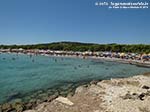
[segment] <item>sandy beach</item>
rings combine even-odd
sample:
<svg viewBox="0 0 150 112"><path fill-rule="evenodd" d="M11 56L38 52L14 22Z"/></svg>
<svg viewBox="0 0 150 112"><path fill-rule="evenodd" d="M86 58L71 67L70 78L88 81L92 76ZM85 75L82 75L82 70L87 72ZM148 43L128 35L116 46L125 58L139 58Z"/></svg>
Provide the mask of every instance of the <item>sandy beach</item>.
<svg viewBox="0 0 150 112"><path fill-rule="evenodd" d="M139 65L140 66L141 64L141 67L150 67L150 61L146 61L144 62L140 60L132 60L126 59L116 58L112 58L106 57L108 58L104 57L93 57L95 56L89 58L94 59L98 59L102 60L111 61L119 62L128 64Z"/></svg>
<svg viewBox="0 0 150 112"><path fill-rule="evenodd" d="M87 57L82 56L68 55L52 55L42 54L40 55L47 56L52 56L65 58L66 57L73 58L77 58L90 59L103 60L107 61L118 62L127 64L131 64L136 65L140 67L146 67L150 68L150 61L135 60L127 59L116 58L112 57L113 58L107 57L103 57L89 56L85 56Z"/></svg>
<svg viewBox="0 0 150 112"><path fill-rule="evenodd" d="M64 57L75 58L92 59L96 59L108 61L111 61L123 63L136 65L140 67L146 67L150 68L150 62L148 53L147 55L145 53L145 56L147 56L146 61L144 58L143 60L141 55L140 58L138 53L137 57L135 54L137 53L133 53L135 56L130 55L132 54L127 54L123 53L125 55L127 56L121 56L123 54L121 53L117 54L117 53L115 54L119 56L120 55L120 57L116 57L112 55L114 55L114 53L107 54L107 52L105 53L106 52L101 53L103 54L103 56L99 56L95 55L100 52L98 52L95 54L91 55L91 52L81 52L65 51L55 51L39 50L29 50L29 51L27 50L19 51L19 49L15 49L15 50L10 52L9 50L0 50L0 53L16 53L17 55L20 54L26 54L32 56L42 55L43 56L50 56L59 57L66 58Z"/></svg>

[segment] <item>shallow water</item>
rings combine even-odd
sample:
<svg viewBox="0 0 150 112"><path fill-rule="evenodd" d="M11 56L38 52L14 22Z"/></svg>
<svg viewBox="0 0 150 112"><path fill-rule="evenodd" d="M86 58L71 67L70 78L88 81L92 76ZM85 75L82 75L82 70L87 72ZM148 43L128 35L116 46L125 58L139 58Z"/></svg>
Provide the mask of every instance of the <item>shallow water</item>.
<svg viewBox="0 0 150 112"><path fill-rule="evenodd" d="M86 59L72 58L52 57L40 56L34 56L30 57L29 55L22 54L16 55L18 54L11 54L5 53L1 54L0 55L0 103L2 103L13 100L17 98L24 98L36 92L36 91L43 90L53 89L61 87L65 87L70 84L77 84L82 83L93 80L97 80L106 79L114 77L126 77L144 73L145 72L150 72L150 68L144 68L138 67L134 65L124 64L115 62L111 62L99 60Z"/></svg>

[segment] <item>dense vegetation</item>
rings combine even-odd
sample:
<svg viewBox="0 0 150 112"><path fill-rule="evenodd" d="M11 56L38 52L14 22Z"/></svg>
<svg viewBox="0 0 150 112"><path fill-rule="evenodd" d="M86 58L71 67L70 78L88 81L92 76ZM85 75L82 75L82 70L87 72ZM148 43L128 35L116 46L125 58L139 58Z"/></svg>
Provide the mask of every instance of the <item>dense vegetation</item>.
<svg viewBox="0 0 150 112"><path fill-rule="evenodd" d="M130 45L122 44L99 44L87 43L71 42L57 42L55 43L40 44L30 45L0 45L0 50L1 48L4 49L16 49L20 48L27 49L42 49L46 50L47 49L53 50L57 50L74 51L107 51L124 52L135 52L139 53L143 52L146 53L150 53L150 45L140 44L134 44Z"/></svg>

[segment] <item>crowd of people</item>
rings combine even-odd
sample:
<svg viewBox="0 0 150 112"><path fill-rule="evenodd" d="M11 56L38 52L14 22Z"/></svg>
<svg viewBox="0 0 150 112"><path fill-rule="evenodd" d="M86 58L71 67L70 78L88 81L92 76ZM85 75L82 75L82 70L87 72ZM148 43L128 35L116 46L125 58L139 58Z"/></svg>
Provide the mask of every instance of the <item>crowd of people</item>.
<svg viewBox="0 0 150 112"><path fill-rule="evenodd" d="M41 50L35 49L25 50L21 48L19 49L0 49L1 54L2 52L6 52L10 53L12 52L19 53L30 54L39 55L37 54L43 55L47 55L62 56L76 56L85 58L88 57L97 57L112 58L126 59L129 60L140 60L144 62L146 61L150 61L150 52L149 54L143 53L131 53L115 52L95 52L87 51L83 52L75 51L62 51L46 50Z"/></svg>

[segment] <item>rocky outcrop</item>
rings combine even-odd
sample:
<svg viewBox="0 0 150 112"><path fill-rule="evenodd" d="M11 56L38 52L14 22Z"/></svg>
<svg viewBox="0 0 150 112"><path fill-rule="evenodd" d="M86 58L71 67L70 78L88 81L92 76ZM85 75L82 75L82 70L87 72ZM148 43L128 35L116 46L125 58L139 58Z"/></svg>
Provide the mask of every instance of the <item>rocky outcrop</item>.
<svg viewBox="0 0 150 112"><path fill-rule="evenodd" d="M104 101L105 109L109 112L109 111L112 112L112 111L115 112L150 112L150 107L148 106L150 102L150 88L149 90L150 84L150 78L147 74L147 76L143 75L138 75L140 76L129 77L131 78L119 79L113 79L107 82L108 81L103 81L99 84L104 87L106 88L104 90L106 94L102 96ZM146 111L143 111L144 110Z"/></svg>
<svg viewBox="0 0 150 112"><path fill-rule="evenodd" d="M77 88L74 95L72 96L68 95L67 97L59 97L50 102L46 103L43 103L39 105L33 110L28 110L24 112L150 112L150 106L149 108L150 100L150 72L146 74L127 78L121 78L108 80L98 81L100 82L95 81L90 83L91 84L81 86Z"/></svg>
<svg viewBox="0 0 150 112"><path fill-rule="evenodd" d="M22 112L23 110L27 110L23 112L150 112L150 106L149 108L150 100L150 73L145 73L145 74L137 76L126 78L117 78L109 80L97 81L92 81L91 83L81 86L77 87L75 92L74 95L70 94L69 93L67 97L61 96L61 94L57 95L52 95L44 100L45 102L42 103L35 99L33 99L25 105L22 103L21 99L17 99L11 104L7 103L2 105L0 105L0 112ZM42 96L46 96L42 93L41 94ZM34 105L38 103L38 106Z"/></svg>
<svg viewBox="0 0 150 112"><path fill-rule="evenodd" d="M12 103L6 103L1 105L0 108L0 112L22 112L24 109L25 108L23 102L22 101L17 99L18 100L16 100Z"/></svg>

